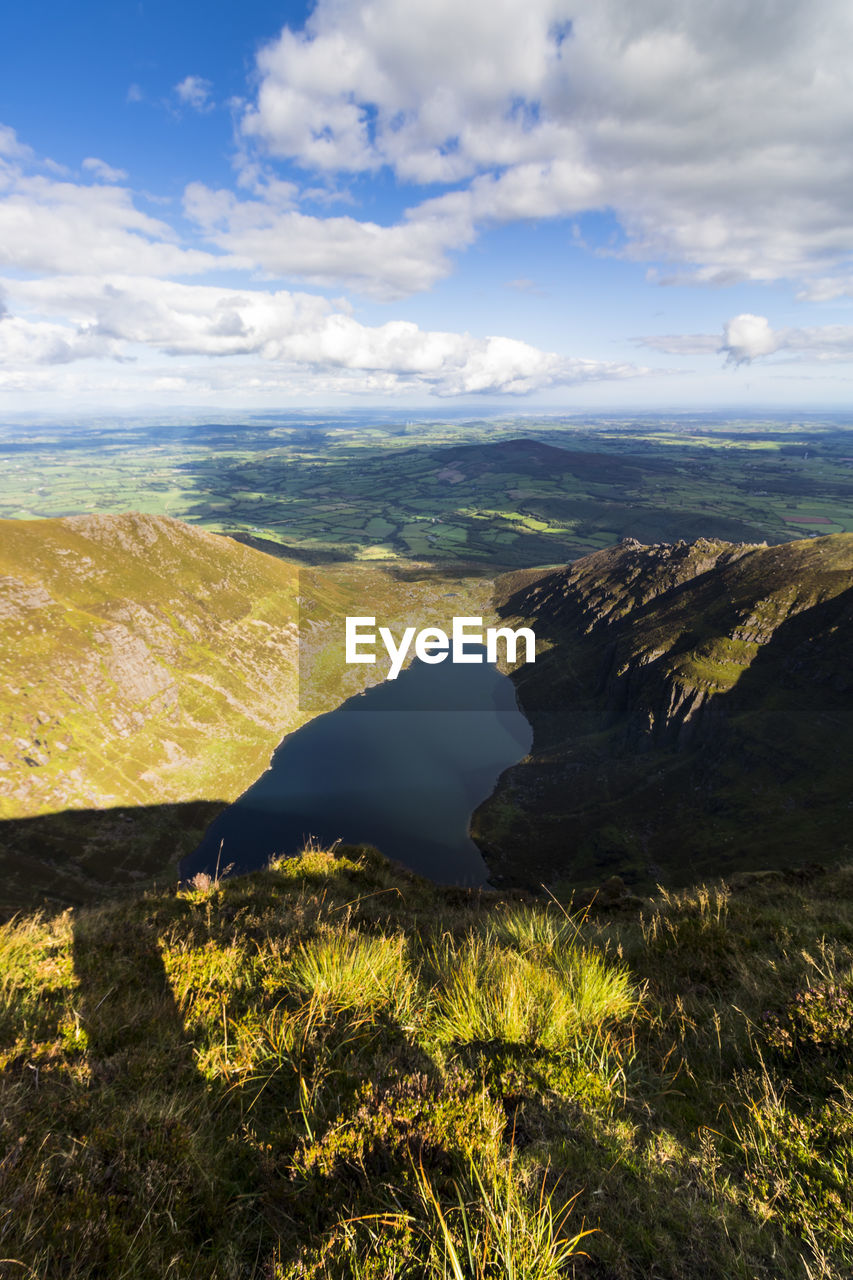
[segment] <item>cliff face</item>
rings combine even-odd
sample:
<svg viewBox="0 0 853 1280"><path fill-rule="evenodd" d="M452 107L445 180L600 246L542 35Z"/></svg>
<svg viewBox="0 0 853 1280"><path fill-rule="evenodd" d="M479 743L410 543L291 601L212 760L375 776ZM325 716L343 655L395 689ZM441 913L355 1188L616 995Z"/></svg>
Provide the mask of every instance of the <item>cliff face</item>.
<svg viewBox="0 0 853 1280"><path fill-rule="evenodd" d="M520 703L534 726L534 747L527 760L503 776L498 791L475 815L474 831L497 873L516 879L582 878L617 872L632 880L687 879L699 873L842 853L848 840L850 775L843 762L853 749L853 534L770 547L709 542L645 547L631 541L535 579L510 575L500 583L500 612L535 627L542 657L515 673Z"/></svg>

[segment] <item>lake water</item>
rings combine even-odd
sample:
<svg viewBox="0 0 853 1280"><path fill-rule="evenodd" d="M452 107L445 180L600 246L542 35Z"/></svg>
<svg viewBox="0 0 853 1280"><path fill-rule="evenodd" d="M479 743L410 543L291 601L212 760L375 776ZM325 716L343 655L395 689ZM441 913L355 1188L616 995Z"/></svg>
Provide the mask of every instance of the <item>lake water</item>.
<svg viewBox="0 0 853 1280"><path fill-rule="evenodd" d="M396 679L371 688L284 738L266 773L212 824L199 847L180 864L183 878L233 865L233 873L264 867L271 856L296 854L311 837L325 847L336 841L373 844L388 857L435 881L468 885L485 884L489 872L467 829L471 813L491 792L500 773L527 753L532 742L532 729L517 708L512 682L491 665L424 664L416 661Z"/></svg>

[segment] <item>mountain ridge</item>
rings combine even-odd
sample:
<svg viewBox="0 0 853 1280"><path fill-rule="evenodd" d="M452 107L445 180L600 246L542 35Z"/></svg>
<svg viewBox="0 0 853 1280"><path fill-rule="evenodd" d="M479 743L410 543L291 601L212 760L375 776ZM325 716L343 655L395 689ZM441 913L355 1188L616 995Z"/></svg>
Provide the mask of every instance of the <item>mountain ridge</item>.
<svg viewBox="0 0 853 1280"><path fill-rule="evenodd" d="M521 876L523 849L536 848L538 878L589 876L606 869L637 881L727 871L737 863L773 865L803 858L803 841L823 831L831 846L846 847L847 791L838 756L852 747L853 691L848 639L853 629L853 536L842 534L772 547L709 541L643 547L632 540L537 577L508 575L499 585L501 615L534 626L543 648L541 662L514 672L520 705L535 729L531 756L503 775L495 793L475 814L472 831L500 875ZM831 729L834 747L820 740Z"/></svg>

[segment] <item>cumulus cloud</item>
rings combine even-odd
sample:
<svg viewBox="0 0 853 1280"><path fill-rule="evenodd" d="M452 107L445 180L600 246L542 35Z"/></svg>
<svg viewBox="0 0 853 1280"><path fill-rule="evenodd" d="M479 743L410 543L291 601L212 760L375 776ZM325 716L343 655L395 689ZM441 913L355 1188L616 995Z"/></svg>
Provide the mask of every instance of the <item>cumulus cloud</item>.
<svg viewBox="0 0 853 1280"><path fill-rule="evenodd" d="M10 314L5 305L0 304L0 363L7 372L18 369L65 364L88 358L118 357L115 344L103 335L94 332L45 321L33 321Z"/></svg>
<svg viewBox="0 0 853 1280"><path fill-rule="evenodd" d="M449 396L480 393L522 395L552 387L639 376L649 371L630 363L567 357L500 334L483 337L443 330L427 330L401 319L369 327L353 317L346 302L301 292L191 284L170 278L213 270L262 268L269 275L292 275L319 285L342 281L381 298L398 297L431 284L444 268L447 254L474 235L469 214L439 201L423 204L391 227L347 217L311 217L296 208L299 189L259 168L244 174L250 198L192 183L186 190L185 211L219 253L187 248L168 224L138 209L119 172L92 156L83 166L99 182L84 185L43 173L10 131L5 133L0 161L0 261L13 271L4 281L0 317L0 357L3 388L46 387L50 370L98 361L97 382L101 387L141 385L138 371L115 381L104 372L119 363L157 364L159 386L214 385L213 363L240 363L243 384L270 387L311 380L330 391L385 394L403 391ZM55 386L81 386L71 375L56 374ZM181 374L159 367L181 362Z"/></svg>
<svg viewBox="0 0 853 1280"><path fill-rule="evenodd" d="M185 192L185 211L211 242L232 255L254 263L272 276L293 277L321 286L341 284L386 301L428 288L449 270L448 252L468 245L475 234L467 213L457 214L452 210L415 210L398 223L386 226L348 216L315 217L287 207L277 198L240 200L227 190L215 191L195 182Z"/></svg>
<svg viewBox="0 0 853 1280"><path fill-rule="evenodd" d="M9 340L8 359L14 359L23 335L30 339L29 363L59 363L96 354L128 359L139 346L167 356L259 357L288 369L342 375L349 385L374 390L415 389L445 396L478 393L526 394L546 387L637 376L649 371L631 364L567 358L504 336L477 338L467 334L423 330L413 323L397 321L367 327L323 298L308 294L228 289L133 277L98 278L68 277L51 280L5 282L8 292L21 306L68 316L67 326L18 322ZM0 327L0 340L9 320L7 316Z"/></svg>
<svg viewBox="0 0 853 1280"><path fill-rule="evenodd" d="M107 183L117 183L129 177L126 171L109 165L101 159L94 157L86 157L81 164L83 168L91 173L96 180Z"/></svg>
<svg viewBox="0 0 853 1280"><path fill-rule="evenodd" d="M732 318L725 326L721 350L729 361L736 364L748 363L757 358L772 354L780 349L780 335L772 330L766 317L745 313Z"/></svg>
<svg viewBox="0 0 853 1280"><path fill-rule="evenodd" d="M686 265L667 280L709 284L797 277L824 291L853 249L850 191L853 187L853 101L848 89L853 10L844 0L776 0L770 9L733 0L687 0L676 8L649 0L602 0L579 7L568 0L411 0L319 0L302 32L287 28L258 55L259 91L242 116L243 134L269 152L315 171L360 173L390 167L403 182L466 185L431 204L431 215L482 221L554 216L607 207L616 211L627 236L626 254Z"/></svg>
<svg viewBox="0 0 853 1280"><path fill-rule="evenodd" d="M767 317L750 313L742 313L728 320L723 328L722 337L708 334L650 336L638 340L642 345L664 353L683 355L717 353L725 356L727 363L742 365L780 353L786 353L785 360L825 362L853 362L853 326L837 325L806 327L772 327Z"/></svg>
<svg viewBox="0 0 853 1280"><path fill-rule="evenodd" d="M200 113L204 113L212 110L214 105L211 99L212 83L201 76L189 75L175 86L175 93L181 103Z"/></svg>
<svg viewBox="0 0 853 1280"><path fill-rule="evenodd" d="M58 179L51 173L35 172L31 157L8 129L0 142L6 149L5 157L0 150L0 265L28 271L55 273L93 271L172 275L195 274L220 267L250 266L207 251L182 246L172 226L137 209L130 191L114 184L124 175L92 156L84 160L84 167L101 181L96 186Z"/></svg>

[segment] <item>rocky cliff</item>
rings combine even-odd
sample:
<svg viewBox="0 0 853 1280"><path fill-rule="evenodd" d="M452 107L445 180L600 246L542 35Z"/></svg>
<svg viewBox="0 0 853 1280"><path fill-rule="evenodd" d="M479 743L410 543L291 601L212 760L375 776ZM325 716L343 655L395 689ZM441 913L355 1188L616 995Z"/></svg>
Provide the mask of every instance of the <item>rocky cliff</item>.
<svg viewBox="0 0 853 1280"><path fill-rule="evenodd" d="M535 627L542 657L515 673L520 703L535 728L531 756L504 776L495 794L475 815L474 831L499 876L530 881L564 876L576 880L617 873L632 881L688 880L697 874L843 854L851 842L850 761L853 754L853 537L843 534L773 547L710 542L643 547L632 540L547 574L508 575L500 584L500 613Z"/></svg>

